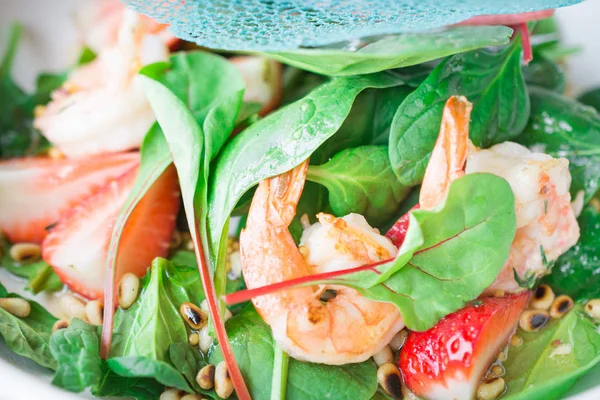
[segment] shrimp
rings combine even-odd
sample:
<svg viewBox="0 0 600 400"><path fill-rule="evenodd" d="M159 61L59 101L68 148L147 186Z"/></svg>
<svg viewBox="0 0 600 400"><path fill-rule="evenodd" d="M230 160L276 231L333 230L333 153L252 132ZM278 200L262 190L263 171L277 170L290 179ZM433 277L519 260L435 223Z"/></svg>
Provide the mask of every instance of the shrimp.
<svg viewBox="0 0 600 400"><path fill-rule="evenodd" d="M571 202L569 190L571 178L568 168L568 160L561 158L556 159L546 154L534 153L517 143L505 142L484 150L477 149L468 139L468 126L471 107L464 97L453 97L448 102L444 114L451 112L455 114L453 118L444 117L440 133L425 175L420 195L420 208L433 208L445 198L451 181L465 174L483 172L495 174L507 180L515 196L515 206L517 229L508 258L496 280L485 292L492 293L496 291L517 292L523 289L515 277L515 273L523 280L533 280L548 273L548 266L577 242L579 238L579 228Z"/></svg>
<svg viewBox="0 0 600 400"><path fill-rule="evenodd" d="M145 135L156 119L147 100L137 72L143 65L168 59L168 49L158 37L146 34L138 14L128 11L125 16L116 45L101 52L95 60L73 71L64 85L53 93L51 102L36 113L34 124L50 142L69 158L104 152L117 152L139 147Z"/></svg>
<svg viewBox="0 0 600 400"><path fill-rule="evenodd" d="M289 172L261 182L254 196L248 216L246 227L240 235L240 250L243 275L249 289L323 272L344 269L394 257L398 251L389 240L370 227L363 217L355 214L340 218L325 214L318 214L319 221L304 232L299 249L287 229L296 214L296 207L304 186L308 164L305 162ZM299 360L335 365L362 362L381 350L404 325L402 318L395 305L367 300L356 291L347 287L332 285L321 285L309 287L302 287L253 298L254 306L265 321L271 326L274 338L284 351ZM325 302L320 299L324 293L335 293L334 297Z"/></svg>

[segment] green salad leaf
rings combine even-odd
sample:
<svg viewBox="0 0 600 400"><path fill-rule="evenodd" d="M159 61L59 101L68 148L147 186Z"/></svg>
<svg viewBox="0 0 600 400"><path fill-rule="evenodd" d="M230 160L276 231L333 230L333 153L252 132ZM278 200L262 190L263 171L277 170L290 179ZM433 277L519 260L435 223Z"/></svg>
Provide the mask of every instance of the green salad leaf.
<svg viewBox="0 0 600 400"><path fill-rule="evenodd" d="M130 378L151 378L166 386L176 388L190 393L193 392L186 380L179 371L178 371L169 363L142 356L126 356L124 357L115 357L107 359L107 363L110 369L119 376Z"/></svg>
<svg viewBox="0 0 600 400"><path fill-rule="evenodd" d="M530 85L542 87L559 93L564 93L566 86L566 78L563 69L555 62L544 57L543 55L534 53L534 58L529 64L523 67L523 75L527 84Z"/></svg>
<svg viewBox="0 0 600 400"><path fill-rule="evenodd" d="M50 348L50 338L52 331L52 325L58 320L48 312L38 303L28 299L24 299L29 302L31 309L30 314L24 318L17 317L0 307L0 333L9 348L18 355L29 358L42 366L53 369L57 369L57 363L52 354ZM23 298L13 293L8 293L2 284L0 284L0 297L7 298Z"/></svg>
<svg viewBox="0 0 600 400"><path fill-rule="evenodd" d="M203 355L197 347L193 347L187 343L174 343L170 346L169 353L171 362L176 369L183 375L194 390L206 394L213 394L215 391L207 391L200 388L196 380L196 377L199 370L207 364Z"/></svg>
<svg viewBox="0 0 600 400"><path fill-rule="evenodd" d="M394 215L399 205L408 193L409 189L400 183L393 171L388 156L388 146L363 146L355 148L348 148L339 152L327 163L317 166L310 166L307 177L308 180L321 184L328 189L330 206L335 216L341 216L351 213L357 213L362 215L374 226L378 226Z"/></svg>
<svg viewBox="0 0 600 400"><path fill-rule="evenodd" d="M9 244L3 243L0 237L0 263L0 267L4 268L11 273L16 276L23 278L27 280L27 284L25 288L35 294L45 290L50 291L57 291L62 289L63 284L59 278L54 272L51 266L42 260L31 263L20 263L12 259L9 254Z"/></svg>
<svg viewBox="0 0 600 400"><path fill-rule="evenodd" d="M300 220L304 214L306 215L311 223L316 222L316 215L320 212L327 212L331 211L329 206L327 189L323 186L314 182L306 181L302 194L296 209L296 214L292 222L289 227L289 230L296 243L299 243L304 229Z"/></svg>
<svg viewBox="0 0 600 400"><path fill-rule="evenodd" d="M569 161L569 168L572 177L571 192L573 198L579 191L584 190L586 203L597 192L600 182L600 115L592 108L548 90L532 86L529 91L531 99L531 116L527 126L518 140L522 144L556 157L566 157Z"/></svg>
<svg viewBox="0 0 600 400"><path fill-rule="evenodd" d="M303 362L290 358L288 368L286 399L291 400L318 400L367 399L371 398L377 389L376 366L371 360L361 363L334 366ZM271 384L273 379L274 345L270 328L262 319L251 306L227 321L226 326L233 350L253 399L271 399ZM222 358L218 344L214 344L209 351L209 362L216 365Z"/></svg>
<svg viewBox="0 0 600 400"><path fill-rule="evenodd" d="M600 297L600 213L593 206L586 206L578 219L581 235L578 243L557 259L550 275L545 278L545 282L552 286L556 291L570 296L576 300L588 300Z"/></svg>
<svg viewBox="0 0 600 400"><path fill-rule="evenodd" d="M517 347L511 346L508 353L508 357L504 364L506 371L504 378L508 387L505 395L507 400L546 400L559 399L576 381L580 377L600 362L600 337L594 325L585 315L581 307L577 306L561 319L553 319L542 331L533 333L519 332L519 336L523 337L523 344Z"/></svg>
<svg viewBox="0 0 600 400"><path fill-rule="evenodd" d="M527 124L530 108L529 99L521 68L521 45L519 40L515 40L508 46L499 51L486 49L455 55L444 60L414 92L407 97L398 109L391 126L389 154L395 173L404 185L413 186L421 182L438 134L444 105L451 95L464 95L473 105L470 128L470 137L475 145L485 147L514 138L520 134Z"/></svg>
<svg viewBox="0 0 600 400"><path fill-rule="evenodd" d="M588 91L580 95L577 99L581 103L594 108L600 113L600 88L596 88Z"/></svg>
<svg viewBox="0 0 600 400"><path fill-rule="evenodd" d="M512 33L512 29L501 26L463 26L435 32L405 33L373 38L366 43L362 43L360 48L356 49L349 46L345 48L301 49L297 50L265 53L264 55L286 64L320 74L336 76L356 75L374 73L386 70L414 65L455 54L484 47L503 45L507 43Z"/></svg>

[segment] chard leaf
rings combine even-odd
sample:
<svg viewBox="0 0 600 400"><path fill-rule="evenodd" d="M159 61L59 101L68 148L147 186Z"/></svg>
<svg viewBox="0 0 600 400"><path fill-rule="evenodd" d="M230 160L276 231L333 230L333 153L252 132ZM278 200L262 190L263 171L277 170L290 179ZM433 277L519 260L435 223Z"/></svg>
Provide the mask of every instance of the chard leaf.
<svg viewBox="0 0 600 400"><path fill-rule="evenodd" d="M51 336L50 343L50 349L58 364L58 368L52 381L53 384L67 390L74 392L81 392L86 388L92 386L97 386L100 382L104 372L103 367L103 361L99 356L99 339L96 327L89 325L82 321L77 319L73 319L67 328L58 330Z"/></svg>
<svg viewBox="0 0 600 400"><path fill-rule="evenodd" d="M172 387L191 393L193 392L183 376L172 366L166 362L156 360L151 358L140 356L121 357L111 358L107 360L108 368L119 376L130 378L152 378L165 386Z"/></svg>
<svg viewBox="0 0 600 400"><path fill-rule="evenodd" d="M4 339L9 349L19 355L30 359L42 366L53 369L56 369L58 365L51 353L50 348L50 338L52 331L52 327L57 319L55 318L38 303L28 299L24 299L28 301L31 307L31 313L25 318L20 318L15 316L0 307L0 334ZM0 283L0 297L19 298L23 297L11 293L7 293L6 289Z"/></svg>
<svg viewBox="0 0 600 400"><path fill-rule="evenodd" d="M473 105L470 128L470 137L476 146L485 147L514 138L520 134L527 124L530 108L529 99L521 68L521 46L519 40L514 40L510 45L498 51L486 49L455 55L444 60L416 90L406 98L398 109L391 126L389 154L395 173L404 185L413 186L421 182L438 134L444 105L448 98L453 95L464 95Z"/></svg>
<svg viewBox="0 0 600 400"><path fill-rule="evenodd" d="M550 275L545 278L545 282L552 286L557 292L571 296L574 300L589 300L600 297L600 213L593 206L586 206L578 219L581 235L578 243L557 259Z"/></svg>
<svg viewBox="0 0 600 400"><path fill-rule="evenodd" d="M341 216L351 213L357 213L362 215L374 226L378 226L388 220L395 212L410 190L399 182L393 171L388 156L388 146L363 146L344 150L335 155L329 162L319 166L310 166L308 172L307 179L323 185L328 189L330 206L336 216Z"/></svg>
<svg viewBox="0 0 600 400"><path fill-rule="evenodd" d="M523 337L523 345L509 348L508 359L503 363L507 373L504 377L508 387L505 395L507 400L547 400L558 399L583 375L600 362L600 337L593 324L584 314L581 306L577 306L565 316L559 319L553 319L542 331L533 333L519 332L519 336Z"/></svg>
<svg viewBox="0 0 600 400"><path fill-rule="evenodd" d="M209 229L211 233L211 246L213 254L218 254L218 246L226 222L242 195L264 179L288 171L310 157L315 150L338 130L348 115L356 96L366 88L381 88L397 86L403 83L388 72L379 74L335 79L320 86L305 97L271 114L255 123L228 142L217 159L211 176L208 199L209 213Z"/></svg>
<svg viewBox="0 0 600 400"><path fill-rule="evenodd" d="M317 400L368 399L372 397L377 389L376 366L371 360L361 363L336 366L303 362L290 358L288 368L286 400ZM274 345L270 328L262 319L251 306L226 322L227 330L231 340L232 346L253 399L271 399L271 384L273 379ZM216 365L222 358L219 346L215 343L209 352L209 362Z"/></svg>
<svg viewBox="0 0 600 400"><path fill-rule="evenodd" d="M283 63L319 74L337 76L367 74L419 64L454 54L489 46L496 46L506 44L512 33L511 28L500 26L462 26L436 32L407 33L378 37L362 43L358 50L347 48L302 49L278 52L270 52L265 55Z"/></svg>
<svg viewBox="0 0 600 400"><path fill-rule="evenodd" d="M530 87L531 115L528 125L518 140L520 143L556 157L566 157L569 161L569 170L572 177L571 192L573 199L579 191L583 190L585 194L585 202L589 201L597 191L600 183L600 115L592 108L548 90L536 87Z"/></svg>
<svg viewBox="0 0 600 400"><path fill-rule="evenodd" d="M168 360L169 347L172 343L187 342L187 331L184 323L178 311L180 304L175 304L164 283L168 282L165 271L168 267L168 261L157 257L153 262L149 274L144 277L140 283L140 293L135 303L126 310L119 308L115 316L114 341L111 351L111 357L124 357L133 356L146 358L151 360L162 361Z"/></svg>

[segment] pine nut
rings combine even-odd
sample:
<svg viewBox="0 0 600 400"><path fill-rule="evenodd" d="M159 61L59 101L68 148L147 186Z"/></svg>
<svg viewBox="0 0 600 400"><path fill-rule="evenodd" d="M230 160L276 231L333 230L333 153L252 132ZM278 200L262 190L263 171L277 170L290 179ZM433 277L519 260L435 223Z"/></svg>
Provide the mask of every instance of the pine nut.
<svg viewBox="0 0 600 400"><path fill-rule="evenodd" d="M592 299L586 303L585 308L586 313L591 317L596 320L600 320L600 299Z"/></svg>
<svg viewBox="0 0 600 400"><path fill-rule="evenodd" d="M65 156L58 148L54 147L50 147L48 150L47 155L52 159L63 159L66 157Z"/></svg>
<svg viewBox="0 0 600 400"><path fill-rule="evenodd" d="M181 305L179 310L181 315L186 322L192 329L197 330L202 329L208 323L208 318L206 314L198 307L192 303L186 302Z"/></svg>
<svg viewBox="0 0 600 400"><path fill-rule="evenodd" d="M196 381L200 387L205 390L213 389L215 378L215 366L212 364L208 364L199 371L196 377Z"/></svg>
<svg viewBox="0 0 600 400"><path fill-rule="evenodd" d="M88 320L90 324L100 326L103 324L103 306L101 302L97 300L94 300L87 303L85 307L86 315Z"/></svg>
<svg viewBox="0 0 600 400"><path fill-rule="evenodd" d="M31 243L17 243L12 245L9 251L11 258L15 261L19 263L27 263L34 262L40 260L41 256L41 248L39 244Z"/></svg>
<svg viewBox="0 0 600 400"><path fill-rule="evenodd" d="M173 388L169 388L171 389L166 389L160 396L159 400L181 400L181 391L178 390Z"/></svg>
<svg viewBox="0 0 600 400"><path fill-rule="evenodd" d="M506 351L501 351L498 355L497 357L497 361L501 362L506 361L507 357L507 353Z"/></svg>
<svg viewBox="0 0 600 400"><path fill-rule="evenodd" d="M203 353L206 354L206 353L212 344L213 340L213 338L208 331L208 325L203 328L199 330L201 331L197 333L200 338L198 345Z"/></svg>
<svg viewBox="0 0 600 400"><path fill-rule="evenodd" d="M385 363L378 368L377 373L377 378L380 385L385 390L387 394L396 399L402 399L402 379L399 371L397 367L392 363Z"/></svg>
<svg viewBox="0 0 600 400"><path fill-rule="evenodd" d="M522 345L523 343L523 339L519 336L515 334L511 337L510 341L510 345L514 347L518 347Z"/></svg>
<svg viewBox="0 0 600 400"><path fill-rule="evenodd" d="M543 310L525 310L519 318L519 324L522 329L527 332L534 332L538 331L546 325L550 321L550 316L548 312Z"/></svg>
<svg viewBox="0 0 600 400"><path fill-rule="evenodd" d="M393 363L394 361L394 356L390 346L384 346L380 351L373 355L373 358L377 366L380 366L386 363Z"/></svg>
<svg viewBox="0 0 600 400"><path fill-rule="evenodd" d="M60 319L61 320L57 320L53 325L52 330L53 333L57 331L57 330L64 329L68 328L69 324L70 323L66 320Z"/></svg>
<svg viewBox="0 0 600 400"><path fill-rule="evenodd" d="M205 400L203 399L205 398L198 394L186 394L180 399L183 400Z"/></svg>
<svg viewBox="0 0 600 400"><path fill-rule="evenodd" d="M134 304L137 299L139 293L139 289L140 283L139 278L135 275L131 273L126 273L121 277L118 289L118 300L119 304L122 309L128 309Z"/></svg>
<svg viewBox="0 0 600 400"><path fill-rule="evenodd" d="M191 346L195 346L198 345L199 341L199 336L197 333L193 333L188 336L188 342Z"/></svg>
<svg viewBox="0 0 600 400"><path fill-rule="evenodd" d="M494 297L498 297L500 298L505 296L505 292L502 290L495 290L494 293Z"/></svg>
<svg viewBox="0 0 600 400"><path fill-rule="evenodd" d="M221 398L226 399L230 397L234 390L226 365L224 361L222 361L216 366L215 373L214 385L216 394Z"/></svg>
<svg viewBox="0 0 600 400"><path fill-rule="evenodd" d="M0 307L9 313L13 315L18 317L23 318L27 317L31 312L31 308L30 304L26 300L19 298L0 298Z"/></svg>
<svg viewBox="0 0 600 400"><path fill-rule="evenodd" d="M570 311L574 304L573 300L569 296L565 295L561 295L556 298L552 304L550 308L550 316L555 319L560 318Z"/></svg>
<svg viewBox="0 0 600 400"><path fill-rule="evenodd" d="M493 400L497 398L504 392L505 388L505 383L502 378L498 377L487 381L482 382L479 386L477 392L477 400Z"/></svg>
<svg viewBox="0 0 600 400"><path fill-rule="evenodd" d="M492 365L491 372L497 377L501 377L505 375L505 370L503 366L499 365L494 365L493 367Z"/></svg>
<svg viewBox="0 0 600 400"><path fill-rule="evenodd" d="M76 318L86 322L86 307L84 303L80 300L74 296L69 294L65 294L60 297L60 305L63 312L69 319Z"/></svg>
<svg viewBox="0 0 600 400"><path fill-rule="evenodd" d="M408 331L405 329L403 329L395 335L390 342L390 347L391 347L393 351L398 352L403 346L408 336Z"/></svg>
<svg viewBox="0 0 600 400"><path fill-rule="evenodd" d="M530 306L535 309L544 310L548 310L552 304L555 298L555 295L552 289L546 284L541 284L536 290L530 303Z"/></svg>

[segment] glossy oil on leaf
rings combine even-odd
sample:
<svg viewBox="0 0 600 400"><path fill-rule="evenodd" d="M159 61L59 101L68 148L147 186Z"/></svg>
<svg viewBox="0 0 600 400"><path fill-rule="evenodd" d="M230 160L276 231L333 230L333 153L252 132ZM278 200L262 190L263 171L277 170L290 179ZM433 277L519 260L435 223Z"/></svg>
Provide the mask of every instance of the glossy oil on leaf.
<svg viewBox="0 0 600 400"><path fill-rule="evenodd" d="M571 193L573 198L582 189L585 193L585 199L586 203L597 192L600 182L600 115L592 108L548 90L536 87L530 87L531 105L531 116L529 122L522 135L518 137L519 142L534 149L551 155L555 157L566 157L569 161L569 169L572 178Z"/></svg>
<svg viewBox="0 0 600 400"><path fill-rule="evenodd" d="M453 95L465 96L473 105L470 128L470 138L476 146L485 147L514 138L519 135L526 125L529 117L530 105L526 87L521 68L521 50L520 41L515 41L500 51L486 49L455 55L444 60L414 92L407 97L398 109L391 126L389 148L390 159L396 174L402 183L408 186L414 186L421 182L432 151L439 132L443 108L448 98Z"/></svg>
<svg viewBox="0 0 600 400"><path fill-rule="evenodd" d="M371 39L367 42L360 43L358 49L349 46L342 48L301 49L290 51L265 53L265 55L286 64L323 75L340 76L367 74L419 64L454 54L477 49L484 47L502 45L507 43L512 33L511 28L500 26L465 26L450 28L444 31L400 34Z"/></svg>
<svg viewBox="0 0 600 400"><path fill-rule="evenodd" d="M400 183L393 171L388 156L388 146L363 146L355 148L349 148L338 153L328 162L319 166L310 166L307 177L308 180L321 184L328 189L329 203L334 214L339 217L352 213L363 215L371 225L378 226L390 218L408 193L409 189Z"/></svg>
<svg viewBox="0 0 600 400"><path fill-rule="evenodd" d="M508 359L503 363L507 373L504 377L508 389L505 395L507 400L548 400L559 399L576 381L580 377L600 362L600 335L596 330L594 325L583 312L581 306L577 306L561 319L554 319L538 333L518 332L523 339L523 345L509 348Z"/></svg>

